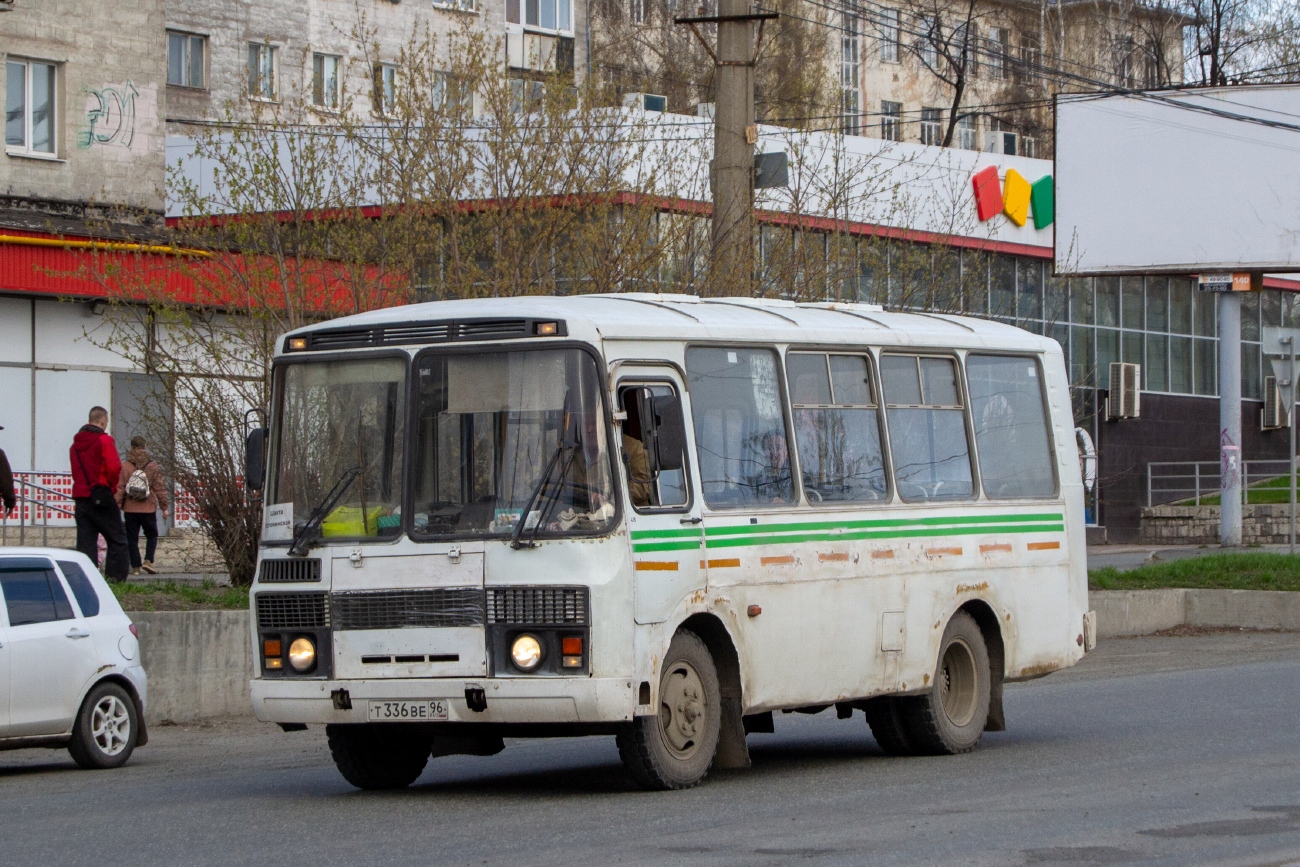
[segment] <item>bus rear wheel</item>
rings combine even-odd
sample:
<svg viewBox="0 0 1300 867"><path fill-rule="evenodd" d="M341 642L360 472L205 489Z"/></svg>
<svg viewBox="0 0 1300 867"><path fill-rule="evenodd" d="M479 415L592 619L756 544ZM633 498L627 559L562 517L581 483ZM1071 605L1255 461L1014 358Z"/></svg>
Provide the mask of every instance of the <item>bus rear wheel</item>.
<svg viewBox="0 0 1300 867"><path fill-rule="evenodd" d="M405 788L415 781L423 771L430 757L432 742L431 738L400 724L331 724L326 726L326 734L332 756L339 771L348 782L360 789L376 790Z"/></svg>
<svg viewBox="0 0 1300 867"><path fill-rule="evenodd" d="M987 722L990 704L991 680L988 652L982 633L974 619L964 611L958 611L948 623L941 642L934 681L928 694L898 700L900 714L906 725L908 740L917 753L933 755L967 753L977 746Z"/></svg>
<svg viewBox="0 0 1300 867"><path fill-rule="evenodd" d="M704 779L713 760L719 738L721 701L716 667L707 646L694 632L682 630L674 636L664 660L659 691L659 711L658 715L638 717L616 737L621 759L632 777L642 787L653 790L681 789L696 786Z"/></svg>

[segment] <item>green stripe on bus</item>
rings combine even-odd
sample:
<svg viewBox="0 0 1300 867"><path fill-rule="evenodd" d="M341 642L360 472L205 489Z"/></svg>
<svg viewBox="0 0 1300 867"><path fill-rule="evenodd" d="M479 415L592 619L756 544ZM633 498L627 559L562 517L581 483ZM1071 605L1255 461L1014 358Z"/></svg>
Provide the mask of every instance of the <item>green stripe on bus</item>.
<svg viewBox="0 0 1300 867"><path fill-rule="evenodd" d="M687 537L698 538L704 533L700 527L689 527L691 528L673 529L637 530L630 531L631 539L674 538L680 538Z"/></svg>
<svg viewBox="0 0 1300 867"><path fill-rule="evenodd" d="M1065 518L1061 513L955 516L941 517L876 519L852 521L829 521L758 525L752 524L716 527L709 527L705 530L708 536L740 535L762 532L783 532L849 528L857 529L896 528L915 526L936 526L974 524L1033 523L1049 521L1060 522Z"/></svg>
<svg viewBox="0 0 1300 867"><path fill-rule="evenodd" d="M687 550L698 550L701 546L701 539L693 540L654 542L633 543L633 551L638 553L664 551Z"/></svg>
<svg viewBox="0 0 1300 867"><path fill-rule="evenodd" d="M824 532L810 533L769 534L711 539L706 540L706 548L738 547L786 543L823 542L916 538L1003 533L1043 533L1064 532L1064 524L1043 524L1020 524L1001 526L929 527L916 527L908 529L855 530L837 533Z"/></svg>

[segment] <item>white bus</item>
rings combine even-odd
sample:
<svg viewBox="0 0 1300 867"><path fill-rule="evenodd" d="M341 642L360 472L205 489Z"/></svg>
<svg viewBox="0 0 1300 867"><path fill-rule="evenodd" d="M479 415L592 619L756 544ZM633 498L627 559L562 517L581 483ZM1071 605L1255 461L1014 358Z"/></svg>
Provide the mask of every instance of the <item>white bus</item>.
<svg viewBox="0 0 1300 867"><path fill-rule="evenodd" d="M1000 323L955 316L884 312L872 305L643 294L446 301L382 310L314 325L280 338L269 427L249 435L250 484L265 477L264 537L251 598L257 663L251 685L255 715L290 730L321 723L343 777L360 788L397 788L415 781L432 755L498 753L505 738L614 734L627 771L646 788L695 786L711 768L748 767L747 734L773 731L773 712L862 711L878 744L890 754L945 754L973 750L984 731L1003 730L1002 687L1075 664L1096 639L1087 606L1083 500L1066 371L1056 342Z"/></svg>

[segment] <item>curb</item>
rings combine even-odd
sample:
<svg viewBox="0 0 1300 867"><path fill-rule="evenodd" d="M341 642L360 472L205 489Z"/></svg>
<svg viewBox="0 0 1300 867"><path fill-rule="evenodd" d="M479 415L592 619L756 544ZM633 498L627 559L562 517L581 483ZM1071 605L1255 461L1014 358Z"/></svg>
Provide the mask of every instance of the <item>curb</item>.
<svg viewBox="0 0 1300 867"><path fill-rule="evenodd" d="M1098 638L1144 635L1184 625L1191 626L1255 629L1300 630L1300 592L1163 588L1162 589L1129 591L1091 591L1089 597L1090 607L1097 611Z"/></svg>

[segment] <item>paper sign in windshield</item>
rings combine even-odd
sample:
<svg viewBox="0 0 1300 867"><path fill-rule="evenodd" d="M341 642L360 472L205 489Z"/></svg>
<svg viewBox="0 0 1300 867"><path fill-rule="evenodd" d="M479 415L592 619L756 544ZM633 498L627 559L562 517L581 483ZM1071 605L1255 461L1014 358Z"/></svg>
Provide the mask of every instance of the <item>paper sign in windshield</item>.
<svg viewBox="0 0 1300 867"><path fill-rule="evenodd" d="M263 538L268 541L287 541L292 539L293 533L293 502L268 505L264 510Z"/></svg>

